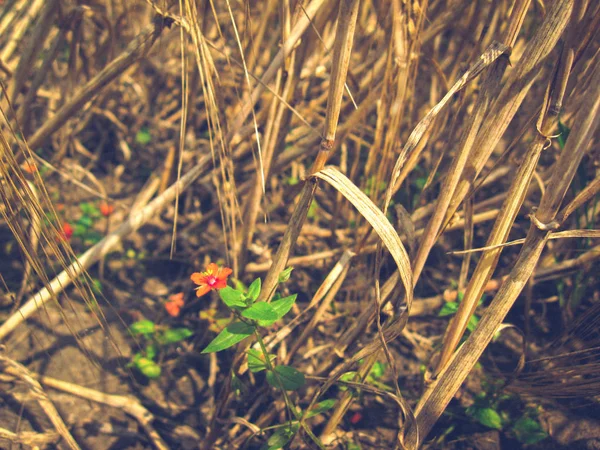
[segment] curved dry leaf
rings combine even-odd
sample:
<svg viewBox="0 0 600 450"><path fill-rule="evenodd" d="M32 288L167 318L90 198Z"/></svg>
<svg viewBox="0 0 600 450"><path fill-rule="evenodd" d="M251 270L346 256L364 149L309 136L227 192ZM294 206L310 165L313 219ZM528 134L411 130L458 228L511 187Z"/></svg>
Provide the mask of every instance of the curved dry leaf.
<svg viewBox="0 0 600 450"><path fill-rule="evenodd" d="M382 211L350 180L335 168L331 166L329 166L314 174L314 176L327 182L345 197L349 201L354 205L364 218L368 221L379 236L394 259L398 267L400 277L403 283L406 293L407 313L410 309L413 295L413 279L410 261L406 250L394 228Z"/></svg>

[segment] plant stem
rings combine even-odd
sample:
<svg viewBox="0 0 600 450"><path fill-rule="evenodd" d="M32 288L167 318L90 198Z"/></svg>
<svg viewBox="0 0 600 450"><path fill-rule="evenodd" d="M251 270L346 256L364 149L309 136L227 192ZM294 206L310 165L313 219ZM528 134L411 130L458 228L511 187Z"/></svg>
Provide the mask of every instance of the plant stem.
<svg viewBox="0 0 600 450"><path fill-rule="evenodd" d="M267 368L274 376L284 397L285 402L293 417L294 417L298 420L300 425L311 439L320 449L325 450L324 446L319 439L302 420L302 415L299 414L287 394L279 377L279 374L275 371L270 359L267 349L261 336L257 329L254 333L261 348ZM290 428L291 426L292 419L290 420Z"/></svg>

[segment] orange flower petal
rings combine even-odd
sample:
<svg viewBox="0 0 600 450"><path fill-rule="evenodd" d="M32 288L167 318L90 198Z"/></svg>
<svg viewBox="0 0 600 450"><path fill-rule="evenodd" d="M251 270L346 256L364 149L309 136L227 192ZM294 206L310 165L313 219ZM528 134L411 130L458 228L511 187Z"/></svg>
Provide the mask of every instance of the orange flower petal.
<svg viewBox="0 0 600 450"><path fill-rule="evenodd" d="M196 272L191 275L190 278L195 284L201 285L206 283L206 276L202 273Z"/></svg>
<svg viewBox="0 0 600 450"><path fill-rule="evenodd" d="M209 275L215 275L218 273L219 269L218 265L214 263L209 263L207 267L206 266L206 271L205 273Z"/></svg>
<svg viewBox="0 0 600 450"><path fill-rule="evenodd" d="M196 293L197 297L200 297L204 295L210 291L211 289L211 287L209 285L205 284L196 289Z"/></svg>
<svg viewBox="0 0 600 450"><path fill-rule="evenodd" d="M180 306L183 306L184 304L184 296L183 292L179 292L181 293L174 294L169 297L169 301Z"/></svg>
<svg viewBox="0 0 600 450"><path fill-rule="evenodd" d="M232 269L227 267L223 267L222 269L221 267L219 274L218 273L218 278L222 278L226 279L232 272Z"/></svg>
<svg viewBox="0 0 600 450"><path fill-rule="evenodd" d="M227 285L227 280L224 278L218 278L213 286L213 289L221 289L226 287Z"/></svg>
<svg viewBox="0 0 600 450"><path fill-rule="evenodd" d="M177 317L180 313L180 306L176 304L173 302L169 302L165 303L165 308L168 314L174 317Z"/></svg>
<svg viewBox="0 0 600 450"><path fill-rule="evenodd" d="M102 215L106 217L110 216L114 211L114 206L105 202L102 202L100 205L100 210Z"/></svg>

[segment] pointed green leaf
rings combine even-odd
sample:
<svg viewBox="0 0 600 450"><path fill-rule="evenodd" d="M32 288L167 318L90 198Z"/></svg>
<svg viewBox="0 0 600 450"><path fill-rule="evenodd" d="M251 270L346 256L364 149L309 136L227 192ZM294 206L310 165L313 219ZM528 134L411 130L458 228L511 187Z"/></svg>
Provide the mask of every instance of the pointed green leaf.
<svg viewBox="0 0 600 450"><path fill-rule="evenodd" d="M293 272L293 267L290 266L282 271L279 275L278 278L279 283L284 283L288 281L291 275L292 270Z"/></svg>
<svg viewBox="0 0 600 450"><path fill-rule="evenodd" d="M261 289L261 279L257 277L252 283L248 289L248 296L253 300L251 301L256 301L260 293Z"/></svg>
<svg viewBox="0 0 600 450"><path fill-rule="evenodd" d="M457 312L459 304L456 302L446 302L441 309L438 314L439 317L442 317L454 314Z"/></svg>
<svg viewBox="0 0 600 450"><path fill-rule="evenodd" d="M267 380L270 385L277 388L283 387L286 390L296 390L305 385L305 378L303 374L291 366L280 365L274 368L274 372L276 372L277 378L273 372L267 372ZM281 385L279 384L278 379L281 383Z"/></svg>
<svg viewBox="0 0 600 450"><path fill-rule="evenodd" d="M502 420L499 414L495 409L488 407L482 408L474 408L471 413L474 418L483 425L491 428L498 429L498 430L502 429Z"/></svg>
<svg viewBox="0 0 600 450"><path fill-rule="evenodd" d="M297 294L293 294L293 295L271 302L270 305L276 313L277 317L271 320L260 320L259 325L264 327L269 326L284 316L289 312L297 298Z"/></svg>
<svg viewBox="0 0 600 450"><path fill-rule="evenodd" d="M155 323L149 320L142 320L132 324L130 327L131 332L134 334L139 334L146 335L154 333L155 329Z"/></svg>
<svg viewBox="0 0 600 450"><path fill-rule="evenodd" d="M469 319L467 326L468 331L473 332L477 326L479 322L479 318L474 313Z"/></svg>
<svg viewBox="0 0 600 450"><path fill-rule="evenodd" d="M167 344L176 343L181 341L193 335L192 331L186 328L177 328L165 330L161 336L160 335L159 341L163 344Z"/></svg>
<svg viewBox="0 0 600 450"><path fill-rule="evenodd" d="M278 318L277 313L271 305L265 302L260 302L254 304L248 308L242 311L241 316L254 320L262 321L277 320Z"/></svg>
<svg viewBox="0 0 600 450"><path fill-rule="evenodd" d="M241 322L234 322L225 328L201 353L211 353L224 350L236 344L252 334L256 330L254 326Z"/></svg>
<svg viewBox="0 0 600 450"><path fill-rule="evenodd" d="M229 286L227 286L219 290L218 291L220 297L225 304L230 307L246 307L246 304L243 297L243 293Z"/></svg>
<svg viewBox="0 0 600 450"><path fill-rule="evenodd" d="M136 368L145 376L151 379L157 378L161 375L161 370L160 366L153 361L147 358L142 358L138 359L135 363Z"/></svg>
<svg viewBox="0 0 600 450"><path fill-rule="evenodd" d="M278 450L283 448L291 439L297 431L300 426L296 423L290 428L286 427L281 429L276 432L268 439L266 449L269 450Z"/></svg>
<svg viewBox="0 0 600 450"><path fill-rule="evenodd" d="M334 407L336 403L336 399L329 399L320 402L315 405L311 410L307 412L306 417L309 418L313 417L326 411Z"/></svg>
<svg viewBox="0 0 600 450"><path fill-rule="evenodd" d="M256 373L261 371L267 369L267 366L262 352L258 350L253 349L249 349L247 352L248 367L251 372ZM275 360L276 356L269 353L269 357L271 361Z"/></svg>
<svg viewBox="0 0 600 450"><path fill-rule="evenodd" d="M538 443L549 436L536 420L523 416L513 425L513 431L520 442L529 445Z"/></svg>

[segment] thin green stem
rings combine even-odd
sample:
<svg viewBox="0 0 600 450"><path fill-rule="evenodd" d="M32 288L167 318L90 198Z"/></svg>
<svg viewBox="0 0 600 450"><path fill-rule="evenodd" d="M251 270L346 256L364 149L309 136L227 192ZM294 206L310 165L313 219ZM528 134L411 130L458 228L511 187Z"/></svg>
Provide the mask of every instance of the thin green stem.
<svg viewBox="0 0 600 450"><path fill-rule="evenodd" d="M284 388L278 373L275 371L270 359L267 349L261 336L256 328L254 333L261 348L265 361L268 370L273 374L282 393L287 407L293 416L298 420L300 425L315 444L322 450L326 450L324 446L319 439L302 420L303 415L298 413ZM290 419L290 428L292 423Z"/></svg>

